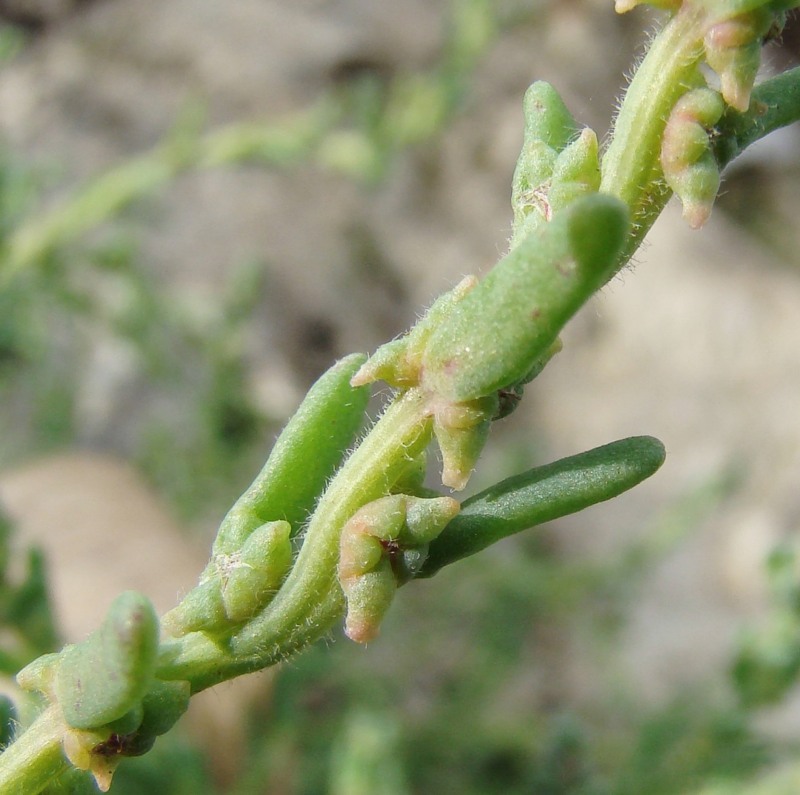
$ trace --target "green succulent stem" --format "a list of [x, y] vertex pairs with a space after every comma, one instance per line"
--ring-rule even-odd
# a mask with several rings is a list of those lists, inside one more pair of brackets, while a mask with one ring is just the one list
[[703, 54], [703, 40], [705, 12], [692, 3], [685, 3], [675, 16], [670, 19], [655, 37], [627, 89], [613, 128], [611, 140], [602, 159], [601, 191], [618, 197], [630, 208], [632, 232], [619, 261], [621, 269], [638, 247], [672, 195], [665, 182], [659, 160], [664, 130], [671, 110], [686, 91], [702, 83], [698, 67]]
[[342, 612], [343, 604], [336, 574], [339, 551], [339, 534], [345, 522], [363, 505], [387, 494], [412, 461], [426, 448], [431, 439], [431, 421], [424, 394], [417, 388], [406, 392], [393, 403], [353, 453], [325, 491], [308, 526], [298, 558], [287, 580], [268, 609], [231, 640], [231, 647], [237, 655], [259, 654], [266, 642], [275, 644], [290, 653], [323, 635]]
[[0, 792], [10, 795], [22, 795], [39, 792], [53, 779], [68, 768], [69, 764], [62, 750], [64, 726], [57, 707], [51, 706], [42, 712], [25, 732], [22, 740], [15, 742], [2, 752], [0, 767]]
[[344, 601], [336, 574], [339, 552], [339, 534], [345, 522], [363, 505], [387, 494], [409, 465], [427, 446], [431, 439], [431, 421], [424, 394], [418, 389], [410, 389], [392, 403], [333, 479], [322, 497], [306, 530], [300, 552], [291, 572], [275, 598], [265, 610], [225, 643], [214, 643], [198, 632], [163, 645], [157, 673], [162, 679], [187, 679], [196, 692], [245, 672], [261, 669], [288, 657], [326, 634], [344, 612]]

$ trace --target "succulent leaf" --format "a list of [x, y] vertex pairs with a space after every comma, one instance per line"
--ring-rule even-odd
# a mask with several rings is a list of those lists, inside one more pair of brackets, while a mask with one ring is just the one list
[[68, 725], [78, 729], [93, 729], [110, 723], [120, 718], [138, 705], [153, 681], [158, 647], [158, 620], [152, 604], [141, 594], [130, 591], [122, 594], [114, 600], [102, 625], [83, 642], [69, 647], [65, 650], [59, 663], [54, 685], [54, 690]]
[[228, 554], [239, 550], [249, 535], [267, 521], [288, 520], [294, 534], [298, 532], [325, 486], [341, 463], [361, 426], [370, 390], [351, 386], [350, 380], [367, 358], [360, 354], [354, 354], [340, 360], [318, 379], [278, 438], [265, 465], [252, 484], [237, 501], [222, 522], [214, 544], [214, 554]]
[[664, 444], [651, 437], [633, 437], [611, 443], [528, 471], [504, 480], [464, 501], [459, 512], [430, 544], [428, 555], [418, 576], [429, 577], [445, 566], [482, 550], [508, 536], [612, 498], [635, 486], [658, 470], [665, 458]]
[[457, 403], [491, 395], [504, 388], [522, 381], [551, 348], [564, 324], [604, 281], [613, 269], [628, 232], [627, 210], [621, 202], [609, 196], [597, 194], [579, 199], [509, 252], [470, 293], [465, 296], [431, 336], [423, 356], [423, 387], [439, 397]]
[[537, 81], [528, 88], [523, 101], [524, 132], [522, 149], [517, 162], [512, 183], [512, 207], [514, 215], [513, 231], [511, 243], [511, 249], [539, 224], [551, 220], [552, 214], [548, 194], [553, 173], [560, 152], [578, 135], [579, 127], [558, 93], [548, 82]]

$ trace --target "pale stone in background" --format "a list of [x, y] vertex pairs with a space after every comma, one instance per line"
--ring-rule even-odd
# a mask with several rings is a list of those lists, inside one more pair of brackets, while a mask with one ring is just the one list
[[[151, 599], [160, 615], [167, 611], [196, 583], [209, 552], [172, 519], [161, 500], [130, 465], [108, 455], [75, 453], [44, 458], [13, 470], [0, 472], [0, 503], [14, 525], [13, 546], [19, 553], [32, 544], [42, 549], [46, 556], [49, 586], [58, 624], [66, 642], [79, 642], [99, 626], [112, 600], [124, 590], [137, 590]], [[243, 757], [247, 735], [245, 716], [248, 708], [268, 701], [270, 675], [258, 674], [219, 686], [193, 698], [189, 712], [181, 722], [205, 752], [219, 781], [230, 781]]]

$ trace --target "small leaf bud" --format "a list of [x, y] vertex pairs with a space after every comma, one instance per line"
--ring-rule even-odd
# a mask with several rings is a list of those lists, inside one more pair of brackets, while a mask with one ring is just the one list
[[46, 695], [51, 701], [54, 697], [53, 686], [60, 658], [68, 646], [61, 652], [49, 653], [38, 657], [18, 672], [16, 678], [17, 683], [24, 691], [38, 691]]
[[704, 44], [707, 64], [719, 75], [722, 96], [727, 104], [741, 112], [747, 111], [750, 103], [750, 96], [760, 64], [762, 41], [774, 20], [774, 14], [765, 6], [749, 12], [725, 19], [711, 26], [705, 35]]
[[444, 496], [435, 498], [421, 498], [407, 497], [406, 527], [401, 534], [400, 539], [406, 544], [415, 544], [420, 545], [427, 544], [439, 535], [445, 526], [458, 514], [460, 507], [459, 502], [451, 497]]
[[414, 385], [416, 374], [413, 367], [409, 367], [406, 357], [408, 341], [406, 336], [381, 345], [369, 359], [364, 363], [351, 380], [351, 386], [357, 387], [372, 383], [378, 380], [383, 380], [392, 385], [400, 388]]
[[362, 575], [378, 566], [384, 555], [384, 548], [378, 536], [362, 530], [355, 525], [352, 518], [343, 531], [340, 543], [340, 556], [338, 574], [340, 581], [344, 582]]
[[201, 576], [199, 584], [188, 593], [177, 606], [166, 613], [162, 618], [162, 626], [167, 633], [174, 637], [181, 637], [191, 632], [202, 631], [213, 633], [222, 631], [226, 627], [227, 619], [221, 591], [221, 584], [215, 562], [219, 555], [215, 555]]
[[442, 484], [456, 490], [462, 490], [467, 484], [489, 435], [491, 423], [499, 412], [499, 398], [496, 393], [485, 397], [463, 402], [449, 402], [445, 400], [433, 400], [433, 431], [442, 456]]
[[599, 190], [601, 177], [598, 150], [598, 142], [595, 132], [589, 128], [584, 128], [578, 137], [567, 146], [558, 156], [553, 169], [550, 189], [548, 195], [551, 210], [555, 213], [571, 204], [577, 198]]
[[363, 643], [375, 637], [378, 633], [380, 621], [388, 610], [398, 585], [411, 579], [424, 563], [428, 543], [437, 536], [459, 510], [459, 504], [450, 497], [423, 498], [396, 494], [374, 500], [359, 509], [343, 527], [340, 538], [340, 554], [338, 577], [347, 605], [345, 632], [353, 640]]
[[683, 203], [683, 215], [693, 228], [698, 228], [704, 224], [710, 214], [719, 189], [720, 179], [719, 167], [712, 153], [709, 130], [720, 118], [724, 110], [723, 98], [716, 92], [706, 88], [699, 88], [686, 93], [676, 104], [667, 122], [662, 143], [661, 162], [666, 182]]
[[397, 583], [388, 560], [384, 560], [378, 567], [357, 577], [342, 582], [342, 588], [347, 600], [347, 612], [345, 622], [345, 634], [352, 640], [359, 643], [366, 643], [378, 636], [381, 623], [393, 600], [397, 587]]
[[267, 522], [252, 533], [239, 552], [217, 558], [215, 562], [218, 570], [223, 605], [228, 619], [235, 622], [244, 621], [256, 615], [273, 597], [291, 566], [292, 552], [290, 536], [291, 526], [285, 521]]
[[559, 154], [578, 133], [579, 127], [558, 93], [548, 82], [537, 81], [528, 88], [523, 101], [524, 131], [522, 149], [517, 162], [512, 183], [512, 206], [514, 217], [511, 249], [538, 225], [551, 219], [552, 215], [548, 193], [551, 177]]
[[415, 386], [419, 383], [422, 352], [428, 340], [439, 324], [451, 313], [453, 309], [477, 284], [477, 279], [473, 276], [466, 276], [454, 288], [441, 296], [434, 302], [423, 317], [407, 334], [380, 347], [362, 366], [351, 379], [351, 386], [362, 386], [380, 379], [397, 388], [404, 389]]

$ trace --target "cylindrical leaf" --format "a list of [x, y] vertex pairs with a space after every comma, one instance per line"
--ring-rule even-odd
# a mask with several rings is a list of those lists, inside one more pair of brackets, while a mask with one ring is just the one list
[[633, 437], [611, 443], [528, 471], [500, 482], [464, 502], [459, 513], [430, 544], [428, 556], [418, 577], [429, 577], [446, 565], [473, 554], [508, 536], [542, 523], [573, 513], [616, 496], [638, 484], [658, 470], [664, 460], [665, 452], [662, 443], [653, 437]]
[[304, 400], [277, 440], [265, 465], [253, 483], [237, 501], [223, 521], [214, 544], [214, 554], [227, 554], [237, 551], [248, 536], [258, 527], [269, 521], [287, 520], [296, 533], [311, 511], [317, 498], [339, 465], [361, 426], [369, 394], [367, 387], [350, 387], [350, 380], [366, 359], [362, 354], [353, 354], [337, 362], [312, 387]]
[[[523, 102], [523, 111], [525, 124], [524, 145], [539, 140], [559, 153], [575, 137], [580, 128], [559, 94], [553, 86], [544, 81], [536, 81], [527, 89]], [[526, 154], [523, 147], [522, 158]]]

